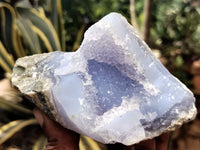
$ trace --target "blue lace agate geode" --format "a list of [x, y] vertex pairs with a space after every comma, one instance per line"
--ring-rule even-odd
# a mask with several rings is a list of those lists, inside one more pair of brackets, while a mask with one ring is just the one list
[[141, 40], [133, 27], [119, 14], [115, 13], [111, 13], [92, 26], [86, 31], [82, 45], [76, 52], [55, 52], [30, 56], [18, 59], [13, 70], [12, 83], [23, 93], [28, 97], [41, 109], [47, 113], [50, 117], [58, 122], [65, 127], [92, 138], [103, 143], [112, 143], [119, 142], [126, 145], [130, 145], [146, 139], [152, 138], [159, 135], [164, 132], [171, 130], [185, 122], [195, 118], [196, 111], [193, 94], [179, 81], [169, 73], [159, 61], [155, 58], [147, 45]]

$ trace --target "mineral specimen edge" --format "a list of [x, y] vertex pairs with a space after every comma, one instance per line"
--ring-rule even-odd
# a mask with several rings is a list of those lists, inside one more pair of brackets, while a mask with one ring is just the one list
[[110, 13], [88, 29], [85, 34], [80, 48], [75, 52], [55, 52], [28, 56], [18, 59], [13, 70], [12, 79], [12, 84], [16, 87], [34, 103], [56, 121], [66, 128], [70, 129], [79, 133], [90, 137], [102, 143], [114, 143], [118, 142], [127, 145], [131, 145], [139, 142], [143, 140], [152, 138], [168, 131], [173, 130], [184, 123], [195, 118], [196, 114], [196, 109], [194, 103], [194, 98], [192, 92], [176, 78], [172, 76], [154, 56], [148, 46], [140, 39], [135, 30], [119, 13]]

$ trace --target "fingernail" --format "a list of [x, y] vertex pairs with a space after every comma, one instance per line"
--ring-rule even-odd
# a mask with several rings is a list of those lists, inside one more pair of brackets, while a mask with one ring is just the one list
[[44, 121], [43, 113], [38, 109], [38, 108], [34, 108], [33, 113], [36, 119], [42, 128]]

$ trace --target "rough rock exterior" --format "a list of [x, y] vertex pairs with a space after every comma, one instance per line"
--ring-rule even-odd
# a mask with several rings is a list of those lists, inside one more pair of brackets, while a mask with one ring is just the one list
[[118, 142], [126, 145], [130, 145], [159, 135], [164, 132], [171, 130], [194, 118], [196, 114], [196, 109], [194, 105], [194, 98], [192, 92], [184, 85], [169, 73], [159, 61], [155, 58], [147, 45], [141, 40], [133, 27], [119, 14], [115, 13], [111, 13], [92, 26], [86, 31], [82, 45], [76, 52], [55, 52], [30, 56], [18, 59], [13, 70], [12, 81], [13, 85], [15, 86], [41, 109], [47, 113], [50, 117], [58, 122], [65, 127], [92, 138], [103, 143], [114, 143]]

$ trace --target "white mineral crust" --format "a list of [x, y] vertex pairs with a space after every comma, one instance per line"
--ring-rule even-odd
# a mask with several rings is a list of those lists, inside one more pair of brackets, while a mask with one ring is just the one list
[[194, 103], [195, 100], [191, 91], [177, 79], [171, 75], [159, 61], [153, 55], [150, 49], [138, 35], [135, 29], [128, 23], [124, 17], [117, 13], [111, 13], [92, 26], [86, 31], [81, 47], [75, 52], [62, 52], [58, 51], [50, 53], [30, 56], [18, 59], [13, 70], [12, 83], [23, 93], [27, 96], [39, 107], [55, 120], [65, 127], [92, 138], [103, 143], [114, 143], [118, 142], [126, 145], [130, 145], [159, 135], [164, 132], [171, 130], [194, 118], [196, 114], [196, 109]]

